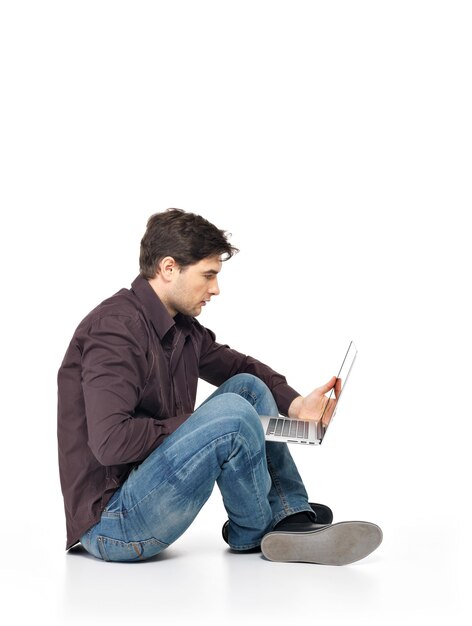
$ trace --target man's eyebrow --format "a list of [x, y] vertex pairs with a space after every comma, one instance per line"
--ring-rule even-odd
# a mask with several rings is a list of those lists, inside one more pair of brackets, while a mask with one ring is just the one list
[[213, 274], [215, 275], [219, 273], [219, 271], [212, 269], [208, 269], [210, 270], [203, 270], [202, 273], [205, 274]]

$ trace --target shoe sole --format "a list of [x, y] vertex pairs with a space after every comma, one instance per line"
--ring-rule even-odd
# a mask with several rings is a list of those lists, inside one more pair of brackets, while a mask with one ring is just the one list
[[369, 555], [381, 544], [383, 536], [382, 531], [377, 525], [369, 522], [349, 521], [326, 526], [314, 531], [302, 532], [274, 531], [264, 536], [261, 543], [262, 554], [269, 560], [284, 562], [302, 562], [329, 565], [346, 565], [357, 561]]

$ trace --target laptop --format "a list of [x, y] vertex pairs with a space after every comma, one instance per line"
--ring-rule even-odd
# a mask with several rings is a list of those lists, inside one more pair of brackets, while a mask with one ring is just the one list
[[[292, 419], [286, 417], [260, 416], [261, 421], [264, 429], [266, 440], [279, 442], [320, 445], [322, 442], [338, 408], [340, 399], [345, 387], [357, 355], [357, 349], [353, 341], [351, 341], [343, 360], [337, 377], [337, 381], [334, 388], [326, 399], [326, 403], [319, 421]], [[329, 401], [335, 396], [336, 402], [332, 416], [328, 424], [323, 425], [323, 418]]]

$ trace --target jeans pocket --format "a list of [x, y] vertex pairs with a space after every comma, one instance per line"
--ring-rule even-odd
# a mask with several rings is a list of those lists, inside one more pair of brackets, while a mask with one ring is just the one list
[[141, 541], [124, 542], [119, 540], [110, 538], [99, 534], [97, 541], [101, 557], [104, 561], [126, 562], [141, 561], [156, 555], [166, 548], [169, 545], [154, 538]]

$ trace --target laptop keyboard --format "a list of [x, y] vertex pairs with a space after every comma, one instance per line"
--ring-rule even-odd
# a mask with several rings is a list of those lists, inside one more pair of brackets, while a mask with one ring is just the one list
[[278, 418], [270, 418], [266, 433], [268, 435], [285, 437], [308, 438], [309, 423], [308, 421]]

